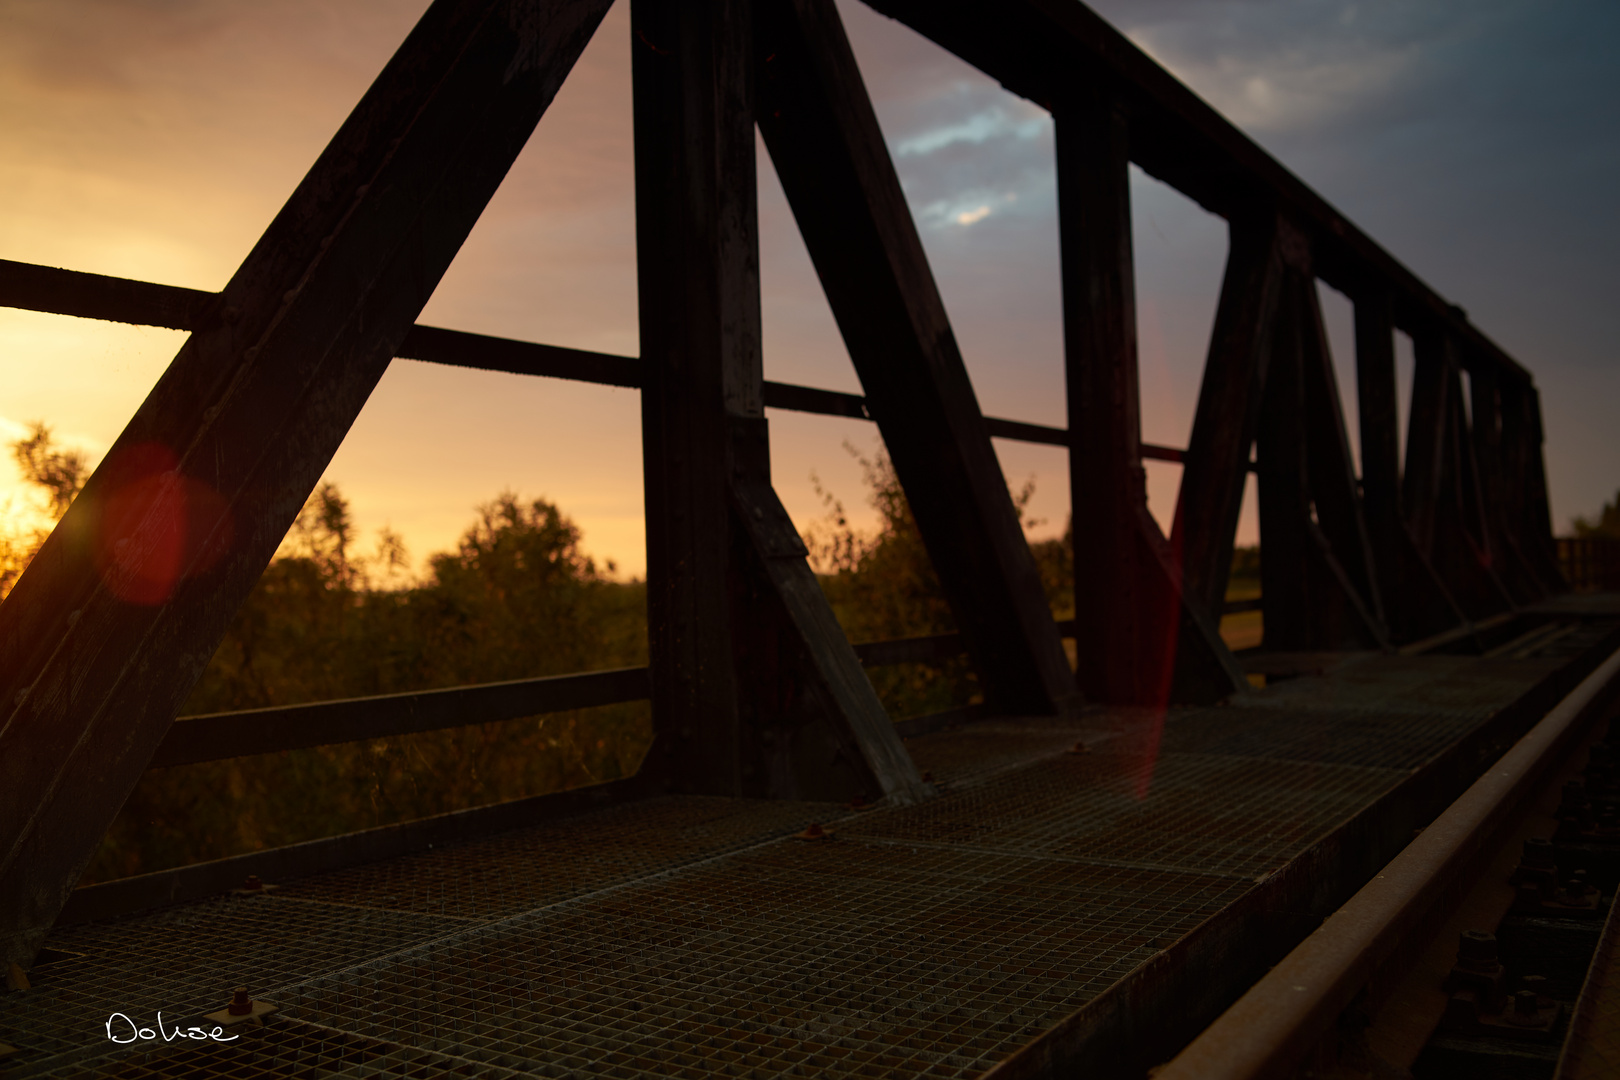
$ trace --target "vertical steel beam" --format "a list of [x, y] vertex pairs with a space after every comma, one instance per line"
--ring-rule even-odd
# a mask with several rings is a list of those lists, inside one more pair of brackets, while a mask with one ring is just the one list
[[1077, 675], [1083, 694], [1094, 700], [1160, 707], [1173, 698], [1219, 699], [1248, 684], [1215, 628], [1217, 619], [1186, 603], [1163, 536], [1148, 510], [1141, 453], [1137, 342], [1128, 168], [1128, 120], [1100, 89], [1067, 100], [1055, 117], [1063, 287], [1075, 592]]
[[1484, 522], [1499, 573], [1517, 603], [1524, 604], [1541, 599], [1553, 589], [1555, 582], [1542, 580], [1537, 568], [1519, 543], [1518, 509], [1522, 504], [1521, 472], [1510, 469], [1510, 455], [1504, 441], [1504, 416], [1501, 380], [1495, 365], [1487, 361], [1474, 366], [1469, 377], [1471, 431], [1478, 470]]
[[643, 440], [647, 517], [651, 671], [656, 741], [648, 764], [676, 790], [729, 795], [752, 794], [791, 798], [920, 797], [922, 784], [806, 562], [806, 551], [770, 485], [760, 334], [751, 0], [633, 0], [632, 12], [640, 330], [647, 380], [643, 393]]
[[1248, 473], [1250, 449], [1254, 443], [1284, 275], [1284, 247], [1301, 248], [1305, 241], [1281, 222], [1275, 211], [1264, 211], [1230, 221], [1230, 248], [1175, 513], [1170, 545], [1180, 561], [1186, 591], [1207, 615], [1217, 618], [1225, 599], [1237, 523]]
[[1342, 405], [1314, 277], [1305, 277], [1298, 283], [1301, 355], [1309, 481], [1315, 516], [1333, 562], [1342, 569], [1343, 579], [1362, 624], [1360, 632], [1382, 646], [1388, 644], [1387, 620], [1346, 429]]
[[1400, 506], [1400, 494], [1397, 383], [1394, 343], [1393, 303], [1387, 289], [1370, 288], [1353, 298], [1361, 465], [1361, 492], [1370, 548], [1378, 570], [1385, 608], [1392, 613], [1397, 610], [1403, 522]]
[[1523, 382], [1502, 382], [1502, 439], [1511, 500], [1511, 525], [1516, 531], [1522, 550], [1536, 568], [1538, 576], [1551, 591], [1565, 591], [1569, 586], [1560, 567], [1551, 524], [1544, 468], [1538, 392], [1533, 385]]
[[729, 479], [731, 449], [727, 417], [762, 417], [753, 141], [747, 101], [729, 100], [748, 91], [750, 54], [739, 56], [735, 36], [747, 30], [747, 4], [634, 0], [631, 7], [638, 285], [641, 352], [647, 379], [642, 392], [642, 430], [646, 516], [650, 669], [657, 740], [650, 763], [667, 766], [694, 790], [735, 795], [741, 788], [740, 722], [726, 582], [731, 571]]
[[0, 962], [28, 959], [34, 952], [221, 638], [408, 330], [606, 11], [607, 0], [551, 5], [544, 20], [516, 0], [442, 0], [431, 7], [350, 116], [224, 290], [218, 307], [198, 325], [0, 610]]
[[1402, 511], [1393, 304], [1387, 289], [1370, 285], [1354, 297], [1358, 400], [1361, 439], [1362, 499], [1370, 547], [1391, 636], [1395, 641], [1411, 641], [1464, 624], [1468, 621], [1413, 540]]
[[1433, 551], [1437, 516], [1446, 460], [1449, 406], [1448, 388], [1454, 365], [1448, 340], [1440, 332], [1414, 333], [1414, 371], [1402, 492], [1403, 511], [1419, 550], [1428, 557]]
[[1256, 435], [1261, 541], [1261, 566], [1265, 648], [1280, 651], [1386, 646], [1388, 639], [1371, 597], [1373, 584], [1336, 393], [1312, 277], [1307, 263], [1286, 270], [1262, 398], [1262, 412]]
[[1545, 556], [1556, 573], [1557, 563], [1543, 450], [1544, 434], [1538, 391], [1531, 384], [1521, 387], [1522, 410], [1530, 435], [1525, 441], [1528, 451], [1529, 466], [1526, 470], [1527, 498], [1527, 512], [1530, 518], [1532, 534], [1541, 539], [1545, 549]]
[[1442, 330], [1423, 328], [1414, 334], [1415, 370], [1403, 495], [1407, 517], [1420, 553], [1425, 556], [1466, 615], [1475, 619], [1514, 608], [1513, 599], [1495, 571], [1489, 537], [1483, 523], [1483, 499], [1478, 486], [1478, 472], [1463, 408], [1460, 375], [1451, 338]]
[[762, 0], [755, 11], [759, 65], [759, 126], [866, 393], [867, 405], [880, 430], [991, 707], [1007, 712], [1048, 713], [1067, 708], [1077, 699], [1067, 661], [947, 316], [833, 0]]
[[1261, 413], [1256, 429], [1255, 448], [1261, 552], [1261, 593], [1263, 616], [1263, 645], [1269, 650], [1307, 649], [1323, 645], [1311, 631], [1322, 615], [1322, 598], [1315, 589], [1311, 509], [1307, 473], [1305, 397], [1302, 375], [1299, 275], [1290, 271], [1285, 277], [1261, 392]]

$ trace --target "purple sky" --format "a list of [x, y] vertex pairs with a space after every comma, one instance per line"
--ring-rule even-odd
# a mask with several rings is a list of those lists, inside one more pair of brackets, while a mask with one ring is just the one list
[[[1534, 372], [1544, 400], [1554, 521], [1594, 512], [1620, 485], [1617, 425], [1620, 219], [1611, 202], [1620, 185], [1620, 8], [1606, 0], [1332, 3], [1309, 0], [1109, 0], [1098, 10], [1334, 203]], [[0, 256], [217, 290], [423, 8], [422, 0], [0, 0]], [[1044, 113], [900, 26], [851, 1], [840, 5], [986, 413], [1064, 424], [1051, 125]], [[418, 558], [451, 545], [478, 503], [504, 488], [554, 500], [584, 528], [586, 549], [635, 574], [643, 567], [637, 400], [634, 392], [399, 362], [389, 373], [327, 473], [347, 491], [365, 531], [391, 523]], [[421, 319], [427, 323], [628, 354], [636, 352], [627, 5], [617, 4]], [[95, 456], [110, 443], [178, 346], [182, 335], [0, 309], [0, 439], [39, 417]], [[1185, 446], [1225, 251], [1225, 224], [1141, 175], [1134, 186], [1145, 438]], [[767, 378], [857, 392], [860, 388], [762, 149], [761, 220]], [[821, 513], [810, 473], [854, 510], [864, 507], [858, 466], [841, 444], [868, 455], [879, 447], [874, 427], [853, 421], [772, 413], [777, 488], [801, 526]], [[998, 442], [1004, 468], [1016, 485], [1034, 476], [1039, 536], [1060, 530], [1068, 509], [1062, 451]], [[1348, 303], [1324, 296], [1342, 383], [1352, 384]], [[1153, 510], [1168, 515], [1179, 470], [1150, 464]], [[0, 500], [25, 508], [10, 472], [0, 471]]]

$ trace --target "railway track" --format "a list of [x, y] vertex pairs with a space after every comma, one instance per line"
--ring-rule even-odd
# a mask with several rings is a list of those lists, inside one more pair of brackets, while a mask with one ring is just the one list
[[1620, 976], [1620, 929], [1611, 913], [1620, 871], [1620, 730], [1620, 650], [1601, 663], [1363, 887], [1173, 1059], [1148, 1071], [1153, 1080], [1249, 1080], [1262, 1077], [1411, 1078], [1418, 1080], [1555, 1077], [1565, 1080], [1620, 1076]]

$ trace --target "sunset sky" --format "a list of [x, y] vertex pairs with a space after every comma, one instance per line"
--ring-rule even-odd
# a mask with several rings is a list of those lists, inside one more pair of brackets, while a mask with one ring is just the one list
[[[1609, 0], [1287, 0], [1106, 0], [1098, 10], [1402, 260], [1533, 372], [1543, 395], [1553, 515], [1560, 532], [1620, 489], [1620, 260], [1620, 6]], [[219, 290], [426, 4], [417, 0], [0, 0], [0, 257], [212, 290]], [[986, 414], [1057, 425], [1065, 424], [1051, 122], [1043, 112], [901, 26], [852, 1], [839, 4]], [[478, 504], [506, 488], [554, 501], [584, 529], [584, 549], [631, 575], [645, 569], [636, 392], [401, 362], [390, 370], [326, 473], [349, 496], [367, 542], [386, 523], [402, 534], [416, 559], [452, 546]], [[420, 319], [429, 324], [630, 355], [637, 353], [628, 8], [619, 0]], [[183, 333], [0, 309], [0, 442], [41, 418], [94, 459], [110, 444], [183, 340]], [[1134, 188], [1145, 439], [1185, 447], [1225, 252], [1225, 224], [1141, 174]], [[766, 377], [856, 393], [860, 388], [762, 147], [760, 174]], [[869, 423], [772, 412], [772, 442], [777, 489], [801, 527], [822, 513], [810, 474], [853, 510], [864, 510], [859, 468], [842, 443], [870, 456], [880, 445]], [[1003, 467], [1015, 485], [1034, 477], [1036, 536], [1060, 531], [1069, 508], [1063, 451], [998, 441]], [[1348, 303], [1324, 296], [1341, 382], [1354, 386]], [[1179, 468], [1150, 462], [1150, 501], [1162, 519], [1172, 509]], [[0, 465], [0, 501], [17, 521], [27, 504], [8, 456]]]

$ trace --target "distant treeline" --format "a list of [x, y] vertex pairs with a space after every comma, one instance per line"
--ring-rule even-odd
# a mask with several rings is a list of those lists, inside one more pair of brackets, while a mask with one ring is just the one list
[[[360, 552], [349, 505], [337, 486], [327, 482], [311, 496], [284, 543], [237, 615], [181, 714], [190, 715], [646, 664], [646, 584], [619, 581], [580, 550], [581, 531], [557, 506], [507, 493], [480, 507], [454, 551], [431, 555], [419, 577], [411, 575], [402, 541], [384, 529], [372, 550]], [[649, 707], [635, 703], [429, 733], [148, 771], [101, 846], [85, 881], [104, 880], [633, 774], [651, 739]], [[882, 454], [860, 462], [878, 527], [868, 534], [855, 530], [838, 500], [822, 490], [827, 512], [805, 537], [825, 592], [852, 642], [951, 632], [955, 625], [891, 465]], [[896, 719], [978, 701], [976, 680], [964, 658], [941, 665], [906, 664], [868, 670], [879, 696]], [[11, 447], [22, 473], [40, 489], [51, 517], [61, 517], [89, 473], [84, 456], [58, 448], [40, 423]], [[1055, 617], [1073, 616], [1072, 533], [1031, 544]], [[5, 593], [45, 537], [42, 531], [0, 538], [0, 596]], [[1258, 577], [1258, 551], [1238, 549], [1233, 577]], [[1034, 488], [1027, 483], [1014, 500], [1022, 520]]]
[[1617, 492], [1615, 498], [1603, 506], [1595, 519], [1588, 519], [1582, 516], [1578, 516], [1572, 520], [1575, 536], [1582, 539], [1620, 539], [1620, 492]]
[[[646, 664], [646, 584], [616, 581], [580, 550], [580, 530], [558, 507], [542, 499], [524, 501], [509, 492], [480, 507], [454, 551], [431, 555], [420, 578], [411, 578], [401, 540], [384, 529], [373, 551], [360, 552], [349, 505], [336, 485], [327, 483], [313, 493], [282, 546], [234, 620], [181, 714], [189, 715]], [[648, 705], [635, 703], [429, 733], [148, 771], [129, 799], [86, 874], [88, 883], [632, 774], [652, 737]], [[887, 459], [863, 462], [880, 525], [871, 536], [854, 531], [836, 500], [828, 499], [829, 515], [809, 536], [829, 599], [852, 641], [950, 632], [954, 624]], [[977, 700], [977, 688], [964, 660], [942, 666], [902, 665], [872, 670], [875, 686], [891, 715], [902, 717]], [[60, 518], [89, 473], [84, 456], [57, 447], [41, 423], [11, 448], [21, 471], [43, 492], [51, 518]], [[1067, 540], [1049, 540], [1033, 546], [1060, 618], [1073, 609]], [[5, 535], [0, 552], [0, 596], [6, 592], [45, 538], [39, 531]]]

